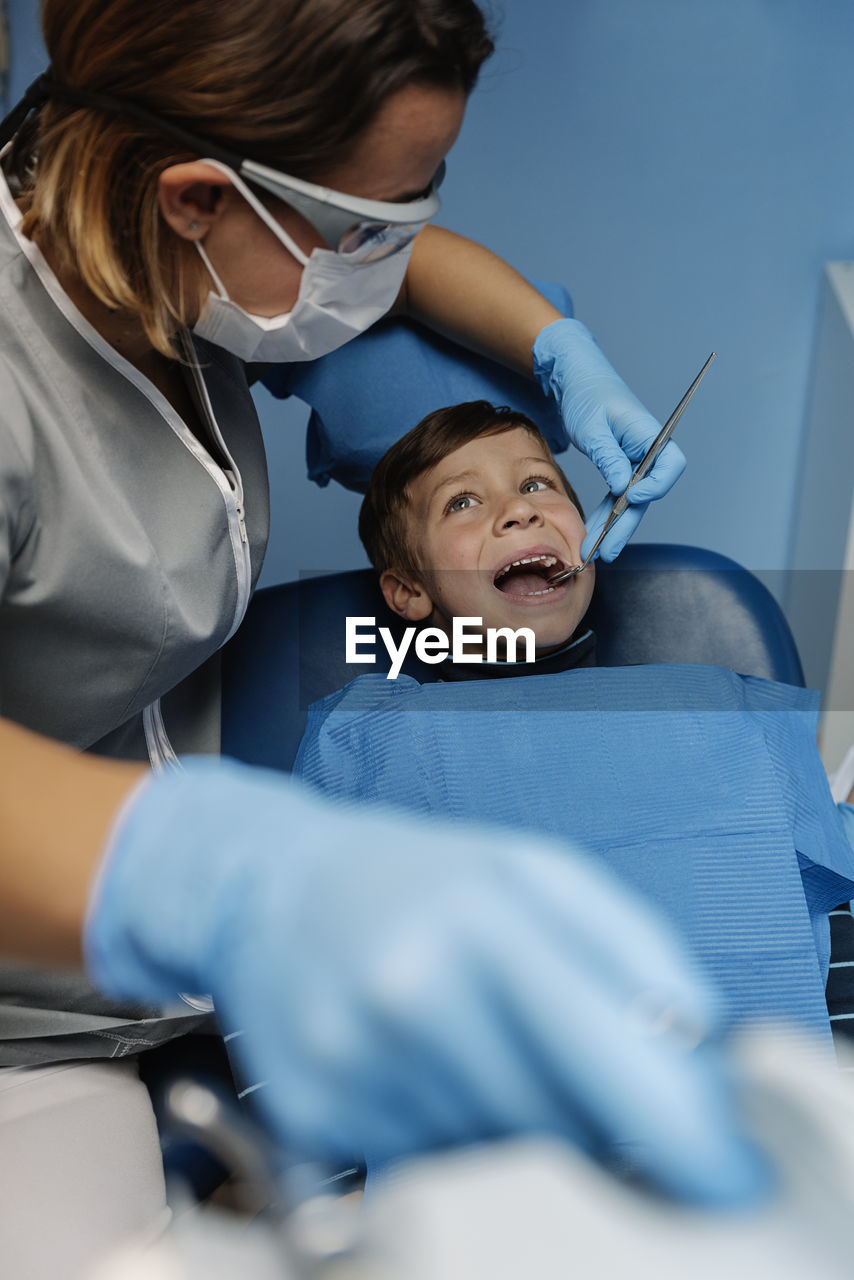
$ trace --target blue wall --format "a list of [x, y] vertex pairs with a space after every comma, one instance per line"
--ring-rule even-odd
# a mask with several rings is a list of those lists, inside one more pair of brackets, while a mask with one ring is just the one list
[[[785, 568], [788, 560], [822, 264], [829, 259], [854, 257], [854, 5], [845, 0], [506, 0], [498, 54], [476, 92], [443, 189], [445, 225], [480, 239], [530, 276], [560, 280], [572, 290], [577, 310], [630, 384], [658, 416], [667, 415], [711, 348], [719, 357], [678, 430], [691, 466], [677, 488], [644, 522], [643, 537], [711, 546], [761, 571]], [[334, 487], [321, 492], [303, 480], [301, 408], [276, 405], [261, 395], [277, 507], [265, 581], [364, 562], [353, 533], [358, 500]], [[33, 1], [12, 0], [13, 88], [25, 85], [38, 61]], [[568, 464], [587, 502], [599, 496], [599, 482], [572, 456]]]
[[577, 309], [629, 383], [656, 414], [667, 414], [709, 349], [719, 356], [677, 432], [691, 464], [677, 490], [645, 520], [644, 537], [700, 542], [765, 570], [786, 565], [816, 314], [824, 260], [854, 255], [854, 6], [844, 0], [594, 0], [549, 3], [508, 0], [498, 62], [476, 99], [450, 169], [450, 190], [465, 181], [467, 194], [449, 212], [460, 231], [477, 233], [528, 274], [554, 273], [572, 289]]
[[5, 0], [11, 37], [9, 105], [14, 105], [31, 81], [45, 66], [45, 55], [40, 36], [38, 15], [39, 6], [36, 0]]

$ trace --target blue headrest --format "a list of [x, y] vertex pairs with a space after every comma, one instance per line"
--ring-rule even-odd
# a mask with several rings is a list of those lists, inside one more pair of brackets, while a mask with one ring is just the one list
[[[319, 360], [278, 366], [263, 373], [262, 382], [280, 399], [294, 394], [312, 407], [306, 445], [308, 476], [322, 486], [332, 479], [350, 489], [364, 493], [374, 466], [390, 447], [427, 414], [442, 406], [484, 398], [496, 405], [509, 405], [534, 420], [555, 454], [565, 451], [570, 444], [556, 404], [546, 398], [535, 381], [468, 350], [408, 320], [382, 321], [346, 345]], [[564, 315], [572, 316], [571, 297], [561, 285], [535, 282], [538, 290]]]
[[[630, 544], [614, 565], [597, 565], [597, 585], [588, 619], [597, 633], [597, 663], [605, 667], [666, 662], [709, 664], [794, 685], [804, 685], [803, 672], [787, 622], [770, 593], [757, 578], [728, 558], [706, 550], [678, 545]], [[344, 631], [346, 616], [372, 616], [398, 636], [405, 624], [386, 609], [371, 569], [302, 580], [258, 592], [237, 635], [224, 650], [223, 751], [248, 762], [290, 770], [303, 732], [308, 705], [365, 671], [383, 671], [384, 647], [377, 646], [377, 666], [354, 666], [345, 662]], [[435, 668], [422, 668], [414, 658], [405, 664], [403, 670], [417, 679], [435, 679]]]

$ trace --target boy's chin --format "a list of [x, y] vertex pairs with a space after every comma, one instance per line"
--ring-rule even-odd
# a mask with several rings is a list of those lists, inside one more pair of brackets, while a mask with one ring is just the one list
[[[532, 631], [534, 635], [534, 646], [536, 657], [543, 657], [564, 647], [576, 632], [584, 616], [584, 611], [579, 618], [573, 614], [550, 618], [529, 616], [536, 611], [532, 610], [516, 617], [500, 616], [481, 615], [482, 629], [478, 627], [482, 638], [481, 653], [485, 655], [487, 647], [487, 631], [506, 629], [517, 631], [524, 627]], [[452, 642], [453, 623], [435, 608], [430, 617], [420, 624], [422, 628], [436, 628], [446, 635], [449, 648]], [[505, 660], [505, 647], [502, 640], [498, 640], [497, 646], [498, 660]], [[467, 638], [465, 647], [473, 653], [477, 650], [478, 644]], [[524, 654], [524, 643], [519, 646], [519, 654]], [[474, 629], [467, 627], [470, 632]]]
[[[484, 628], [508, 628], [518, 631], [523, 625], [534, 632], [536, 658], [543, 657], [564, 647], [571, 639], [579, 627], [579, 619], [558, 625], [546, 626], [533, 626], [530, 621], [515, 621], [511, 623], [506, 619], [484, 620]], [[499, 656], [502, 649], [499, 645]]]

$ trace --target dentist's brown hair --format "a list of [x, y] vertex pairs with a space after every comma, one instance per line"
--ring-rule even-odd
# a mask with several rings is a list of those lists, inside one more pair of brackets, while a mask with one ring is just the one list
[[[146, 0], [42, 0], [42, 29], [54, 80], [73, 89], [127, 99], [257, 161], [306, 179], [339, 162], [390, 95], [411, 82], [469, 92], [493, 46], [475, 0]], [[46, 238], [63, 269], [71, 269], [104, 305], [137, 313], [152, 344], [166, 355], [174, 355], [173, 338], [179, 326], [195, 323], [210, 285], [199, 255], [167, 226], [160, 213], [156, 181], [165, 167], [198, 157], [152, 127], [118, 113], [49, 100], [23, 125], [14, 142], [12, 168], [26, 236]]]

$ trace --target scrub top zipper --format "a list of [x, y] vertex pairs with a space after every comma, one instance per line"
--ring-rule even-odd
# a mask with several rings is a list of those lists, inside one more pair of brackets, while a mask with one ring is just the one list
[[[185, 333], [183, 342], [198, 399], [211, 434], [227, 465], [221, 469], [233, 496], [239, 544], [232, 538], [238, 582], [238, 597], [233, 624], [223, 644], [233, 635], [245, 615], [251, 590], [251, 560], [245, 519], [244, 494], [241, 476], [220, 429], [213, 408], [192, 344]], [[229, 508], [229, 528], [233, 535], [231, 513]]]
[[[251, 593], [251, 558], [245, 519], [244, 496], [241, 476], [222, 434], [190, 340], [182, 334], [182, 342], [189, 364], [197, 397], [208, 428], [227, 465], [221, 468], [179, 416], [172, 412], [181, 429], [177, 433], [190, 450], [202, 463], [216, 482], [225, 500], [229, 531], [237, 578], [237, 598], [233, 623], [222, 645], [231, 638], [245, 615]], [[181, 769], [180, 761], [169, 740], [163, 719], [159, 698], [143, 712], [143, 724], [150, 761], [154, 771], [160, 773], [166, 768]]]

